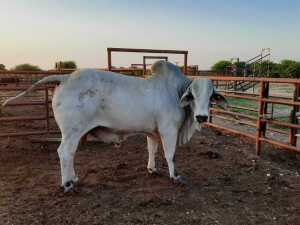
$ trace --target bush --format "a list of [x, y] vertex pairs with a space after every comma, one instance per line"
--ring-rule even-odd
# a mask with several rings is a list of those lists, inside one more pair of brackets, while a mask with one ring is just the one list
[[77, 67], [76, 63], [73, 61], [59, 61], [61, 62], [57, 62], [55, 65], [55, 68], [58, 69], [76, 69]]
[[234, 63], [235, 69], [236, 70], [234, 74], [232, 75], [240, 76], [244, 76], [244, 72], [246, 68], [246, 62], [242, 61], [239, 61]]
[[21, 65], [17, 65], [14, 69], [13, 67], [13, 70], [18, 71], [41, 71], [41, 69], [37, 66], [29, 64], [19, 64]]
[[4, 64], [0, 64], [0, 70], [6, 70], [5, 65]]
[[220, 60], [222, 61], [219, 61], [212, 66], [211, 70], [217, 73], [221, 73], [224, 74], [228, 72], [229, 67], [233, 66], [231, 65], [233, 64], [229, 61], [225, 60]]
[[292, 60], [284, 59], [286, 60], [282, 60], [280, 64], [280, 68], [281, 76], [285, 78], [300, 78], [300, 62], [299, 62]]

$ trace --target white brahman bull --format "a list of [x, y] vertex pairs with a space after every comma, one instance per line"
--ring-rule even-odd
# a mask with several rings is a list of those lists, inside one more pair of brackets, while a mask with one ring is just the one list
[[43, 78], [26, 91], [6, 101], [3, 105], [12, 100], [26, 94], [38, 85], [53, 82], [60, 82], [54, 93], [52, 103], [55, 119], [61, 131], [62, 139], [58, 151], [61, 169], [61, 183], [64, 188], [65, 192], [70, 190], [78, 180], [74, 170], [74, 156], [80, 140], [83, 135], [92, 130], [92, 134], [101, 138], [105, 141], [118, 142], [122, 141], [124, 132], [129, 133], [143, 133], [147, 135], [147, 144], [149, 153], [148, 168], [149, 173], [156, 172], [155, 157], [160, 140], [162, 143], [165, 157], [168, 165], [170, 178], [176, 183], [182, 182], [181, 177], [175, 173], [175, 166], [174, 157], [177, 144], [181, 145], [189, 141], [195, 131], [199, 127], [199, 123], [207, 121], [210, 101], [225, 102], [224, 98], [214, 91], [212, 80], [204, 79], [191, 80], [182, 74], [178, 67], [168, 62], [158, 61], [152, 67], [152, 78], [144, 79], [127, 76], [111, 72], [87, 69], [77, 71], [69, 75], [55, 75]]

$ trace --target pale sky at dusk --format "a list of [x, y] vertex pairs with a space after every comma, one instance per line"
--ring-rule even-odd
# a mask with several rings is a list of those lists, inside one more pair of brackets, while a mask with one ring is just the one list
[[[201, 69], [209, 69], [212, 64], [218, 60], [240, 57], [242, 61], [258, 54], [261, 48], [271, 47], [272, 51], [272, 60], [276, 61], [287, 58], [300, 61], [300, 1], [294, 0], [280, 1], [276, 0], [264, 1], [254, 0], [250, 1], [242, 0], [214, 0], [206, 1], [176, 0], [168, 1], [150, 0], [146, 1], [140, 0], [124, 1], [118, 0], [93, 0], [89, 1], [77, 0], [54, 0], [50, 1], [42, 0], [0, 0], [0, 63], [6, 64], [7, 69], [22, 63], [31, 63], [39, 66], [44, 69], [53, 68], [54, 62], [61, 60], [75, 60], [79, 67], [106, 67], [106, 47], [154, 48], [189, 50], [189, 64], [198, 64]], [[123, 66], [142, 62], [142, 55], [114, 53], [113, 64], [117, 66]], [[174, 57], [170, 56], [170, 60], [182, 62], [181, 57]]]

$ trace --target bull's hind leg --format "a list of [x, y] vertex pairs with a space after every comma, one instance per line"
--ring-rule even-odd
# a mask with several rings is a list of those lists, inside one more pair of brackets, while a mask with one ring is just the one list
[[63, 138], [61, 143], [58, 149], [58, 153], [60, 161], [61, 171], [61, 177], [62, 187], [64, 188], [64, 192], [67, 192], [73, 188], [74, 184], [74, 183], [78, 181], [78, 177], [75, 175], [74, 164], [74, 157], [80, 140], [80, 136], [72, 136], [67, 138]]
[[149, 156], [147, 168], [149, 173], [152, 174], [152, 173], [156, 173], [157, 171], [155, 163], [155, 156], [157, 152], [158, 146], [159, 143], [157, 139], [153, 138], [154, 137], [147, 136], [147, 145]]

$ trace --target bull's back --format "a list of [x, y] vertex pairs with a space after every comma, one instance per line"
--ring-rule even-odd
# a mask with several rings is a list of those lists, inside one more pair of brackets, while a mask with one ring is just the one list
[[68, 80], [61, 85], [56, 92], [53, 101], [53, 106], [56, 117], [65, 117], [60, 120], [71, 119], [84, 122], [88, 121], [92, 123], [99, 123], [99, 125], [105, 125], [117, 129], [128, 129], [133, 130], [146, 129], [148, 130], [153, 128], [154, 118], [155, 97], [149, 81], [127, 76], [125, 76], [109, 72], [100, 72], [93, 70], [83, 70], [75, 73], [70, 76]]

